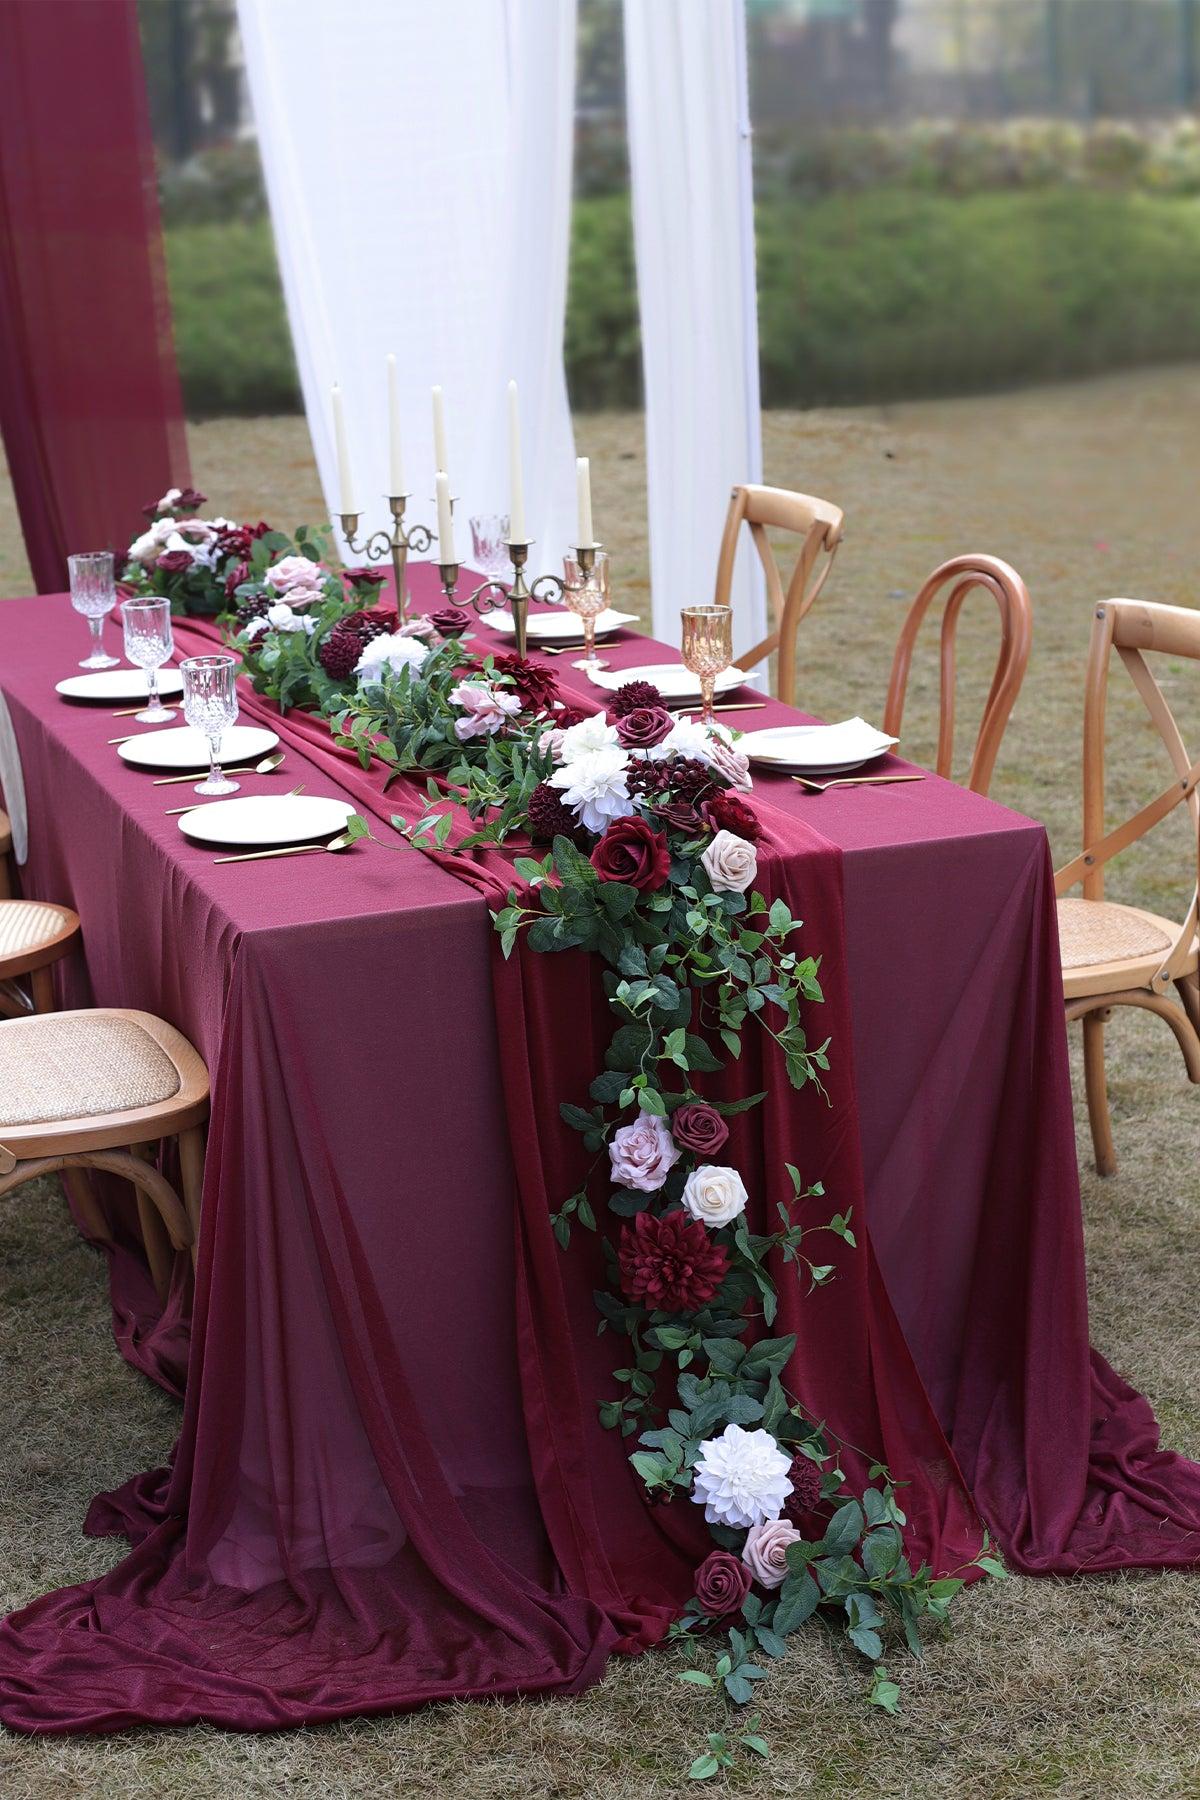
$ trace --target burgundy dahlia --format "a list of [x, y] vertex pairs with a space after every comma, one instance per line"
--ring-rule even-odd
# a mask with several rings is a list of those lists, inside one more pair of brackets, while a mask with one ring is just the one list
[[729, 1135], [729, 1129], [722, 1115], [708, 1103], [698, 1101], [683, 1104], [673, 1114], [670, 1121], [671, 1135], [675, 1143], [682, 1149], [696, 1153], [706, 1162], [725, 1144]]
[[352, 674], [364, 647], [364, 642], [357, 632], [350, 630], [342, 623], [335, 627], [319, 648], [318, 657], [322, 667], [333, 680], [344, 681]]
[[217, 558], [222, 561], [232, 557], [243, 560], [249, 556], [252, 542], [251, 534], [247, 528], [239, 526], [219, 528], [216, 541]]
[[663, 696], [653, 683], [642, 680], [635, 680], [623, 684], [616, 690], [608, 706], [608, 716], [614, 721], [638, 709], [663, 706]]
[[563, 801], [558, 790], [543, 782], [532, 790], [527, 807], [527, 815], [531, 837], [537, 843], [550, 843], [555, 836], [573, 837], [578, 828], [578, 822], [573, 812]]
[[616, 722], [618, 741], [624, 749], [649, 749], [661, 744], [674, 727], [675, 721], [664, 707], [654, 706], [635, 709], [620, 716]]
[[809, 1516], [821, 1500], [821, 1475], [819, 1467], [808, 1457], [798, 1452], [793, 1459], [789, 1472], [793, 1490], [784, 1503], [784, 1514], [790, 1522], [803, 1529]]
[[728, 1250], [713, 1241], [706, 1227], [679, 1209], [659, 1217], [644, 1211], [622, 1228], [618, 1257], [623, 1291], [628, 1299], [653, 1309], [672, 1313], [697, 1311], [717, 1294], [729, 1267]]
[[715, 1549], [696, 1570], [694, 1589], [697, 1602], [709, 1617], [720, 1619], [739, 1611], [749, 1592], [752, 1578], [748, 1569], [740, 1558], [727, 1551]]
[[548, 709], [558, 696], [558, 688], [553, 674], [543, 667], [511, 653], [500, 653], [493, 657], [496, 672], [509, 677], [525, 708], [535, 712]]
[[714, 832], [724, 829], [752, 843], [758, 841], [762, 833], [762, 825], [755, 812], [741, 796], [723, 789], [706, 800], [700, 805], [700, 813], [703, 820]]

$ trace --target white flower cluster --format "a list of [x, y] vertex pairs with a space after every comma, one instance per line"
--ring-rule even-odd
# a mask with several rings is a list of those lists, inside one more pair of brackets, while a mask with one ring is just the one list
[[703, 1442], [695, 1468], [692, 1498], [695, 1504], [704, 1505], [706, 1522], [733, 1528], [753, 1527], [777, 1519], [794, 1487], [789, 1477], [791, 1459], [770, 1432], [760, 1427], [751, 1431], [731, 1422], [720, 1435]]
[[202, 568], [213, 568], [217, 558], [217, 541], [220, 531], [232, 528], [231, 523], [223, 519], [208, 521], [192, 518], [181, 519], [165, 518], [154, 521], [129, 547], [128, 558], [144, 565], [154, 565], [162, 553], [184, 551], [192, 558], [194, 564]]
[[547, 732], [541, 740], [559, 766], [548, 782], [562, 791], [563, 799], [586, 829], [601, 834], [612, 820], [630, 816], [638, 810], [628, 788], [628, 769], [638, 760], [660, 761], [675, 756], [698, 760], [713, 768], [727, 785], [746, 792], [752, 787], [747, 756], [735, 749], [730, 733], [720, 725], [709, 727], [689, 718], [680, 718], [660, 744], [651, 747], [628, 750], [621, 746], [616, 726], [609, 723], [603, 713], [596, 713], [575, 726]]
[[419, 670], [429, 654], [428, 647], [417, 638], [398, 631], [374, 637], [363, 649], [354, 668], [360, 683], [381, 680], [385, 669], [397, 674], [406, 666]]

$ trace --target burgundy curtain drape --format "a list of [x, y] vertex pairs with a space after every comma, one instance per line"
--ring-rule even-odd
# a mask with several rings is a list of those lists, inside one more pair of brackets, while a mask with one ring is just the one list
[[40, 592], [63, 590], [68, 553], [126, 543], [148, 501], [189, 480], [181, 394], [171, 334], [150, 131], [135, 0], [0, 0], [0, 422], [32, 571]]

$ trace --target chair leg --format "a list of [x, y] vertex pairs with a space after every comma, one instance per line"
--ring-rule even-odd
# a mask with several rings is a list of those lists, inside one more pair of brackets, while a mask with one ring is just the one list
[[[140, 1229], [151, 1275], [159, 1299], [165, 1303], [169, 1292], [174, 1253], [162, 1215], [147, 1192], [139, 1185], [135, 1188]], [[139, 1161], [153, 1166], [151, 1144], [131, 1146], [130, 1154]]]
[[1192, 973], [1178, 979], [1175, 985], [1186, 1014], [1194, 1030], [1200, 1035], [1200, 974]]
[[1097, 1173], [1103, 1178], [1115, 1173], [1117, 1164], [1108, 1102], [1104, 1050], [1104, 1020], [1111, 1015], [1108, 1008], [1085, 1014], [1082, 1021], [1086, 1093]]
[[183, 1199], [193, 1234], [192, 1255], [195, 1262], [200, 1233], [200, 1217], [203, 1180], [205, 1135], [203, 1126], [197, 1126], [179, 1133], [180, 1175]]
[[52, 966], [46, 965], [31, 971], [30, 980], [35, 1013], [52, 1013], [55, 1009], [55, 997]]
[[85, 1170], [80, 1167], [67, 1167], [62, 1172], [63, 1180], [69, 1199], [88, 1238], [105, 1243], [111, 1243], [112, 1239], [110, 1230], [101, 1208], [93, 1192]]

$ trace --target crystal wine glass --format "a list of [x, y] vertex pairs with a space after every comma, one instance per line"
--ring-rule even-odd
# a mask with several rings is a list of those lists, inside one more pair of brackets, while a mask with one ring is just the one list
[[174, 711], [163, 704], [158, 692], [158, 670], [171, 656], [173, 649], [170, 600], [159, 597], [129, 599], [122, 606], [125, 652], [128, 661], [145, 671], [148, 699], [147, 707], [134, 715], [139, 722], [154, 724], [166, 722], [174, 717]]
[[82, 668], [92, 670], [117, 667], [119, 659], [105, 653], [102, 642], [103, 620], [114, 609], [116, 598], [113, 554], [106, 552], [72, 554], [68, 559], [72, 608], [88, 619], [91, 635], [91, 654], [78, 665]]
[[585, 573], [576, 554], [567, 554], [564, 558], [564, 597], [566, 606], [581, 619], [584, 633], [584, 657], [573, 662], [571, 666], [588, 671], [604, 669], [608, 664], [595, 655], [595, 619], [608, 607], [609, 591], [609, 560], [607, 551], [597, 550], [591, 570]]
[[210, 769], [207, 778], [195, 787], [196, 794], [221, 795], [237, 791], [240, 784], [224, 776], [218, 763], [222, 734], [238, 718], [238, 701], [236, 687], [237, 659], [230, 655], [211, 654], [187, 659], [180, 665], [183, 682], [183, 711], [188, 724], [203, 733], [209, 744]]
[[510, 561], [508, 549], [510, 522], [508, 515], [473, 515], [469, 521], [471, 533], [474, 565], [490, 579], [498, 579], [508, 571]]
[[714, 724], [714, 693], [716, 677], [732, 664], [732, 610], [726, 606], [706, 605], [682, 609], [682, 661], [689, 671], [699, 677], [702, 701], [701, 722], [706, 725]]

